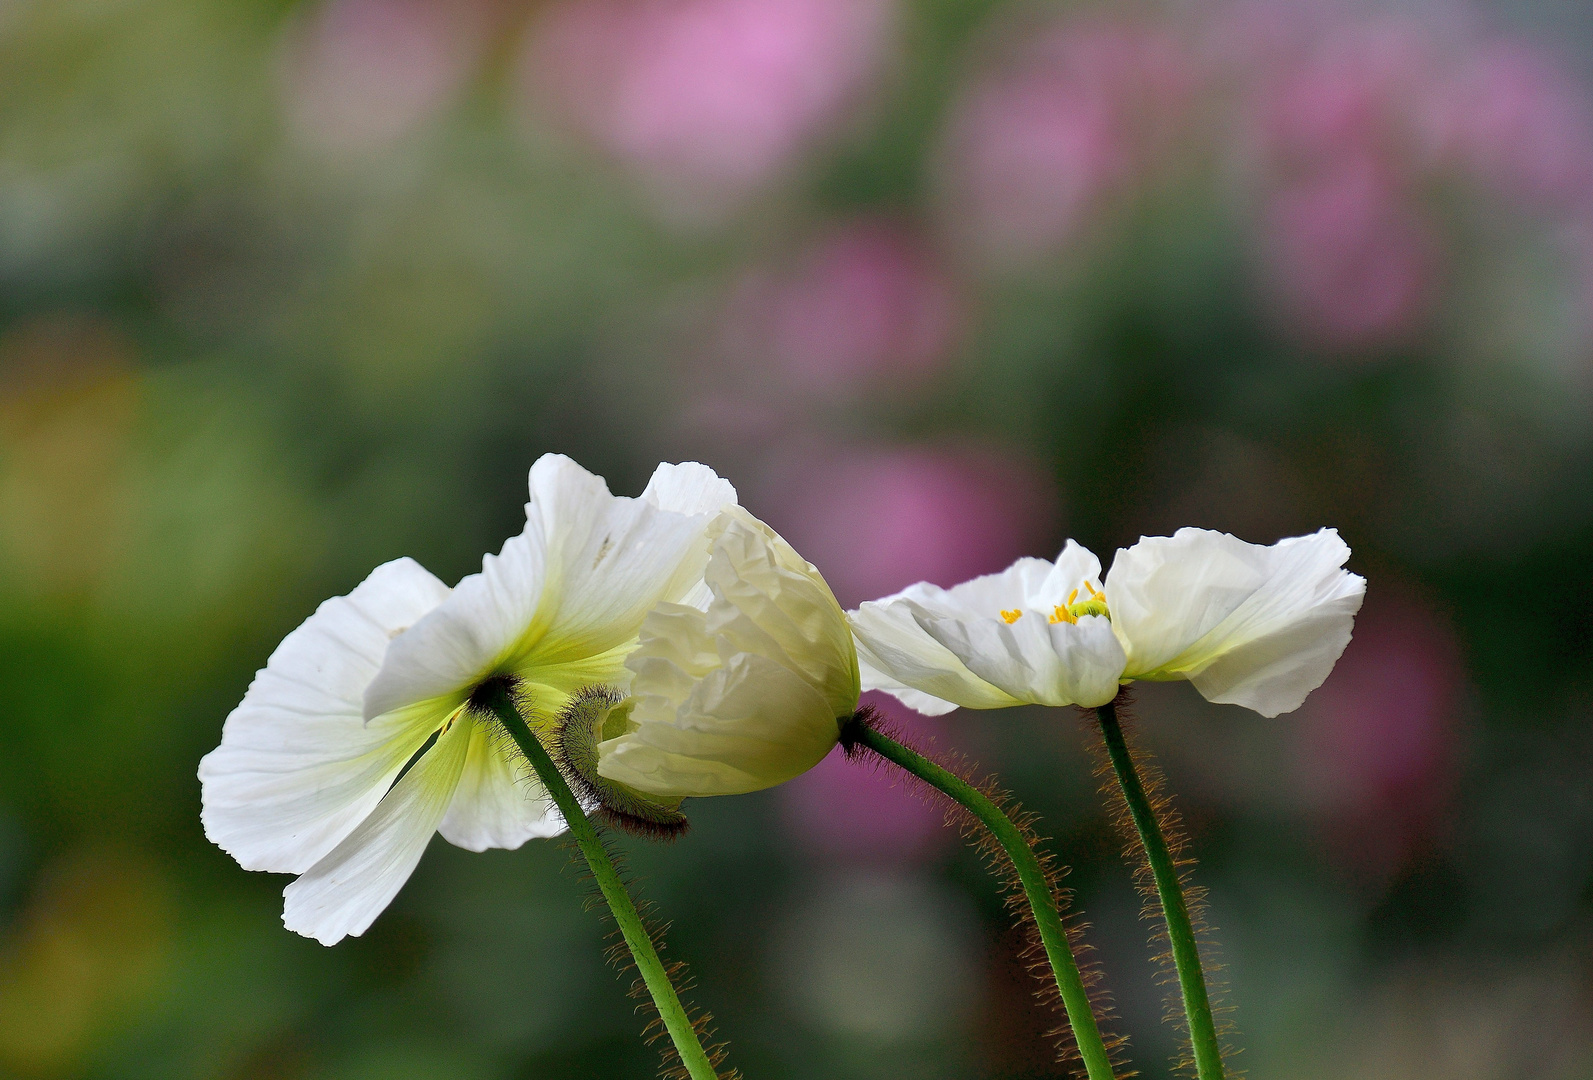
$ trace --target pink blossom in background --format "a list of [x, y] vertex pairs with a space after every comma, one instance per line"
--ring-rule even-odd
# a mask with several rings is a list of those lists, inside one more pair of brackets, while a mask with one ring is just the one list
[[[1242, 55], [1229, 46], [1222, 50], [1249, 97], [1258, 146], [1270, 169], [1332, 168], [1348, 157], [1376, 157], [1384, 168], [1410, 176], [1444, 170], [1490, 185], [1499, 194], [1535, 202], [1576, 203], [1593, 195], [1593, 99], [1549, 51], [1524, 40], [1480, 37], [1461, 21], [1434, 11], [1419, 21], [1391, 16], [1360, 17], [1340, 11], [1324, 24], [1283, 3], [1270, 3], [1274, 22], [1294, 20], [1293, 32], [1253, 39], [1254, 55]], [[1259, 9], [1253, 5], [1239, 9], [1251, 19]]]
[[947, 587], [978, 574], [997, 571], [1024, 554], [1052, 554], [1041, 547], [1057, 532], [1055, 487], [1034, 463], [1010, 451], [981, 447], [920, 447], [836, 452], [826, 456], [806, 454], [764, 492], [763, 516], [822, 571], [843, 605], [852, 607], [924, 579]]
[[1535, 203], [1587, 206], [1593, 199], [1593, 108], [1587, 88], [1570, 77], [1549, 55], [1522, 42], [1493, 41], [1459, 63], [1440, 94], [1432, 101], [1426, 118], [1433, 141], [1447, 164], [1466, 170], [1504, 194]]
[[817, 137], [832, 129], [871, 82], [884, 60], [893, 14], [892, 0], [566, 0], [553, 6], [535, 25], [525, 64], [533, 94], [544, 99], [602, 149], [686, 200], [742, 195], [771, 180]]
[[1371, 595], [1358, 618], [1352, 641], [1330, 677], [1289, 720], [1297, 735], [1298, 792], [1322, 822], [1327, 837], [1346, 859], [1376, 880], [1386, 879], [1428, 837], [1452, 784], [1457, 746], [1456, 727], [1463, 668], [1457, 640], [1447, 620], [1411, 598]]
[[306, 140], [327, 151], [367, 151], [385, 146], [440, 112], [470, 75], [485, 43], [488, 15], [484, 4], [470, 0], [332, 0], [318, 10], [290, 43], [283, 74], [287, 110], [294, 127]]
[[[777, 789], [782, 818], [788, 831], [807, 855], [829, 861], [858, 861], [877, 865], [923, 862], [956, 843], [956, 831], [945, 828], [945, 806], [912, 789], [909, 776], [898, 769], [851, 761], [837, 748], [817, 767]], [[868, 693], [863, 702], [884, 713], [893, 728], [920, 748], [930, 748], [932, 740], [945, 744], [945, 719], [920, 716], [884, 694]]]
[[1400, 342], [1419, 329], [1432, 308], [1439, 265], [1436, 230], [1429, 225], [1414, 194], [1422, 165], [1415, 104], [1432, 97], [1437, 69], [1435, 45], [1404, 20], [1381, 19], [1317, 28], [1295, 36], [1275, 35], [1256, 58], [1229, 57], [1240, 85], [1240, 145], [1258, 175], [1261, 284], [1286, 332], [1313, 345], [1339, 351], [1371, 350]]
[[1566, 226], [1593, 207], [1593, 112], [1588, 94], [1545, 51], [1524, 42], [1482, 37], [1462, 12], [1429, 11], [1420, 18], [1280, 2], [1241, 5], [1225, 19], [1249, 19], [1269, 29], [1243, 38], [1253, 55], [1227, 41], [1219, 49], [1238, 94], [1238, 149], [1258, 188], [1261, 283], [1286, 331], [1316, 346], [1342, 352], [1374, 350], [1408, 340], [1437, 308], [1446, 256], [1432, 209], [1441, 205], [1440, 192], [1471, 186], [1513, 203], [1570, 213]]
[[1132, 22], [1101, 21], [1052, 26], [1008, 47], [956, 105], [949, 127], [945, 154], [947, 213], [954, 229], [981, 250], [998, 257], [1029, 258], [1073, 238], [1109, 194], [1129, 184], [1167, 148], [1201, 79], [1188, 51], [1169, 31]]
[[1268, 170], [1288, 175], [1316, 171], [1336, 171], [1352, 161], [1372, 160], [1389, 173], [1410, 174], [1413, 163], [1406, 160], [1418, 149], [1416, 107], [1436, 93], [1438, 63], [1433, 43], [1415, 27], [1400, 21], [1382, 20], [1331, 29], [1318, 39], [1292, 43], [1262, 57], [1236, 58], [1251, 101], [1245, 105], [1255, 129], [1251, 135]]
[[1431, 309], [1437, 268], [1436, 237], [1416, 206], [1374, 162], [1349, 161], [1334, 169], [1297, 180], [1270, 193], [1261, 224], [1267, 283], [1288, 331], [1317, 344], [1339, 349], [1371, 348], [1396, 342], [1417, 330]]
[[773, 366], [786, 384], [828, 397], [863, 387], [896, 389], [925, 381], [941, 367], [954, 343], [960, 320], [959, 302], [952, 284], [922, 241], [903, 227], [877, 220], [862, 220], [837, 229], [809, 248], [794, 266], [783, 272], [750, 274], [732, 304], [726, 327], [727, 351], [733, 356]]

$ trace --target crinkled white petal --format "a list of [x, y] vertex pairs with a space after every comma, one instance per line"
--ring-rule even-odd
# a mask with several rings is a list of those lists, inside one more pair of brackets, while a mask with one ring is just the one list
[[[1021, 558], [999, 573], [981, 576], [945, 590], [922, 582], [894, 596], [863, 605], [850, 615], [864, 671], [864, 687], [895, 694], [903, 703], [932, 715], [947, 711], [953, 704], [976, 708], [998, 708], [1027, 703], [1098, 705], [1116, 696], [1124, 656], [1105, 618], [1090, 615], [1075, 623], [1049, 621], [1052, 613], [1086, 583], [1099, 581], [1099, 562], [1091, 552], [1070, 539], [1054, 563], [1038, 558]], [[1017, 613], [1009, 623], [1003, 614]]]
[[448, 809], [461, 776], [475, 724], [468, 715], [461, 715], [383, 797], [372, 812], [336, 847], [284, 890], [284, 926], [329, 946], [347, 936], [360, 936], [398, 893], [415, 868]]
[[1050, 623], [1041, 611], [1030, 610], [1010, 624], [998, 617], [946, 618], [915, 606], [914, 617], [926, 631], [960, 659], [975, 675], [1020, 701], [1051, 706], [1082, 705], [1091, 707], [1104, 704], [1116, 695], [1125, 657], [1107, 618], [1087, 615], [1075, 624], [1064, 622]]
[[719, 476], [708, 466], [694, 461], [676, 464], [662, 463], [657, 467], [641, 497], [664, 510], [686, 515], [715, 514], [737, 504], [737, 494], [732, 484]]
[[736, 507], [722, 515], [711, 531], [714, 546], [705, 577], [713, 598], [706, 613], [685, 605], [663, 604], [644, 621], [638, 648], [626, 663], [633, 673], [631, 732], [599, 745], [599, 774], [646, 792], [670, 797], [743, 793], [783, 782], [815, 765], [837, 741], [840, 720], [855, 711], [860, 690], [856, 655], [843, 613], [819, 573], [765, 525]]
[[[737, 494], [730, 482], [719, 477], [708, 467], [699, 463], [689, 462], [676, 465], [660, 464], [641, 496], [666, 510], [688, 515], [713, 514], [737, 505]], [[705, 581], [698, 579], [677, 601], [703, 611], [707, 609], [713, 595]]]
[[[597, 682], [624, 683], [623, 655], [647, 611], [660, 602], [686, 599], [700, 582], [707, 555], [708, 512], [680, 513], [666, 507], [679, 506], [697, 511], [733, 497], [733, 490], [700, 465], [659, 469], [646, 496], [636, 499], [612, 496], [603, 481], [562, 455], [546, 455], [532, 466], [526, 530], [506, 544], [500, 556], [485, 558], [482, 572], [462, 580], [445, 603], [393, 642], [384, 664], [366, 694], [365, 716], [373, 717], [415, 701], [449, 695], [497, 671], [515, 671], [545, 685], [552, 700], [538, 701], [538, 708], [557, 709], [571, 687]], [[568, 665], [575, 667], [561, 677], [555, 669]]]
[[[647, 793], [669, 797], [743, 794], [783, 783], [817, 765], [835, 745], [840, 728], [823, 696], [798, 674], [766, 657], [743, 653], [733, 655], [692, 681], [691, 689], [674, 709], [672, 722], [649, 714], [632, 733], [599, 744], [599, 774]], [[638, 658], [637, 679], [663, 685], [673, 681], [673, 674], [654, 674], [648, 658]], [[663, 695], [649, 695], [638, 699], [634, 715]]]
[[832, 717], [849, 716], [855, 711], [860, 691], [855, 649], [845, 615], [819, 571], [768, 526], [738, 507], [723, 514], [709, 531], [714, 544], [704, 579], [717, 602], [708, 611], [707, 628], [734, 650], [768, 656], [807, 679], [828, 701]]
[[451, 804], [437, 830], [455, 846], [478, 852], [492, 848], [515, 849], [529, 839], [557, 836], [565, 831], [566, 824], [532, 770], [507, 734], [496, 725], [477, 722], [471, 735], [463, 770]]
[[1070, 538], [1051, 569], [1036, 591], [1028, 597], [1028, 604], [1037, 610], [1049, 613], [1058, 605], [1066, 604], [1076, 591], [1082, 596], [1088, 596], [1082, 584], [1088, 582], [1100, 589], [1101, 583], [1101, 570], [1099, 559], [1091, 552]]
[[872, 655], [861, 641], [857, 641], [861, 686], [864, 691], [874, 690], [890, 694], [907, 707], [924, 715], [939, 716], [953, 711], [959, 707], [956, 703], [944, 700], [906, 686], [882, 672], [874, 663]]
[[404, 711], [364, 724], [362, 695], [379, 668], [391, 639], [444, 601], [450, 590], [407, 557], [379, 566], [350, 595], [330, 599], [282, 641], [226, 721], [220, 745], [199, 763], [205, 835], [248, 869], [302, 874], [333, 849], [376, 805], [398, 772], [442, 719]]
[[1171, 537], [1145, 538], [1131, 548], [1118, 552], [1105, 584], [1114, 627], [1128, 655], [1128, 677], [1155, 679], [1189, 678], [1208, 700], [1243, 705], [1269, 717], [1295, 709], [1326, 678], [1349, 639], [1365, 587], [1365, 579], [1341, 569], [1350, 551], [1332, 528], [1265, 546], [1250, 544], [1224, 533], [1186, 527]]
[[946, 591], [921, 582], [891, 597], [865, 603], [848, 614], [863, 669], [882, 677], [865, 679], [863, 687], [895, 694], [905, 705], [915, 708], [921, 703], [897, 693], [897, 687], [906, 687], [930, 699], [976, 709], [1004, 708], [1024, 703], [973, 672], [954, 652], [931, 635], [915, 618], [914, 608], [948, 610], [942, 599]]
[[1028, 557], [1019, 559], [1003, 571], [974, 578], [944, 590], [927, 584], [910, 587], [898, 596], [940, 616], [959, 618], [982, 617], [998, 618], [1002, 610], [1019, 609], [1042, 602], [1048, 586], [1066, 592], [1060, 585], [1053, 585], [1057, 570], [1051, 562], [1039, 558]]

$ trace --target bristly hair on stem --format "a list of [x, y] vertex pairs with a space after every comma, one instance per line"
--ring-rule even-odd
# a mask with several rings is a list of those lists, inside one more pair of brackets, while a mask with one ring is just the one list
[[[605, 961], [619, 976], [634, 975], [626, 995], [637, 1003], [634, 1010], [648, 1019], [641, 1032], [644, 1044], [656, 1047], [662, 1057], [659, 1076], [664, 1080], [690, 1080], [690, 1075], [669, 1035], [652, 995], [638, 969], [634, 955], [617, 924], [606, 936]], [[650, 941], [662, 960], [666, 949], [665, 937], [670, 924], [654, 919], [652, 901], [643, 898], [623, 854], [608, 835], [599, 837], [633, 901]], [[744, 1080], [738, 1068], [720, 1071], [728, 1052], [728, 1042], [714, 1042], [713, 1014], [682, 1000], [682, 1005], [711, 1064], [722, 1080]], [[612, 913], [578, 844], [568, 838], [563, 844], [587, 891], [583, 907], [612, 923]], [[685, 962], [665, 960], [665, 972], [681, 998], [696, 985]]]
[[675, 840], [689, 831], [689, 820], [679, 809], [682, 799], [666, 800], [648, 796], [601, 776], [598, 771], [598, 743], [602, 740], [604, 723], [612, 712], [624, 705], [624, 695], [612, 686], [596, 685], [584, 687], [571, 696], [556, 718], [550, 752], [582, 802], [600, 820], [623, 831], [651, 840]]
[[1039, 816], [1027, 811], [987, 773], [965, 756], [922, 747], [871, 707], [865, 706], [842, 729], [840, 743], [848, 760], [890, 770], [910, 794], [944, 810], [946, 824], [956, 829], [998, 879], [1005, 906], [1026, 943], [1018, 959], [1037, 984], [1033, 994], [1059, 1020], [1045, 1035], [1055, 1046], [1056, 1058], [1075, 1074], [1082, 1064], [1072, 1026], [1068, 1023], [1060, 992], [1024, 887], [1010, 858], [996, 837], [967, 809], [919, 777], [898, 767], [858, 740], [864, 728], [875, 730], [915, 751], [981, 793], [1011, 820], [1039, 861], [1045, 881], [1063, 921], [1069, 949], [1075, 957], [1116, 1076], [1125, 1080], [1138, 1074], [1124, 1070], [1127, 1035], [1107, 1033], [1106, 1024], [1116, 1016], [1098, 961], [1088, 957], [1094, 948], [1082, 939], [1089, 925], [1070, 911], [1072, 891], [1061, 884], [1068, 871], [1043, 844], [1044, 839], [1034, 828]]
[[[1166, 789], [1165, 776], [1152, 755], [1140, 745], [1135, 733], [1131, 691], [1124, 687], [1113, 702], [1123, 738], [1178, 875], [1201, 960], [1221, 1047], [1226, 1075], [1237, 1080], [1244, 1074], [1226, 1063], [1237, 1051], [1226, 1042], [1236, 1035], [1232, 1007], [1220, 1004], [1224, 985], [1218, 975], [1223, 970], [1205, 915], [1207, 890], [1191, 881], [1197, 861], [1190, 852], [1182, 816]], [[1143, 900], [1141, 919], [1155, 924], [1152, 940], [1158, 985], [1169, 987], [1164, 1019], [1180, 1033], [1180, 1049], [1173, 1071], [1189, 1076], [1196, 1076], [1196, 1063], [1166, 919], [1152, 867], [1101, 735], [1100, 723], [1095, 710], [1081, 707], [1078, 711], [1095, 764], [1094, 771], [1111, 820], [1122, 841], [1124, 861], [1132, 868], [1134, 883]]]
[[[712, 1043], [712, 1015], [679, 1001], [678, 993], [691, 983], [683, 962], [663, 963], [665, 927], [650, 918], [651, 904], [633, 900], [637, 887], [609, 836], [587, 818], [561, 764], [550, 754], [524, 718], [533, 715], [533, 704], [520, 679], [502, 674], [485, 681], [473, 691], [467, 706], [507, 740], [505, 752], [537, 781], [538, 795], [559, 807], [571, 826], [564, 845], [578, 860], [581, 878], [588, 884], [587, 910], [597, 909], [615, 925], [605, 957], [618, 973], [637, 972], [628, 996], [638, 1000], [637, 1011], [650, 1017], [642, 1032], [645, 1043], [658, 1046], [662, 1060], [659, 1074], [667, 1080], [689, 1080], [707, 1071], [720, 1080], [742, 1080], [738, 1070], [719, 1071], [728, 1050], [724, 1043]], [[681, 1032], [668, 1029], [655, 991], [645, 979], [632, 942], [627, 940], [617, 903], [630, 913], [626, 917], [645, 939], [653, 955], [648, 963], [663, 973], [668, 996], [704, 1059], [695, 1073], [680, 1054]], [[606, 896], [599, 863], [610, 885], [617, 888], [617, 897]], [[534, 751], [547, 774], [544, 778], [528, 755]]]

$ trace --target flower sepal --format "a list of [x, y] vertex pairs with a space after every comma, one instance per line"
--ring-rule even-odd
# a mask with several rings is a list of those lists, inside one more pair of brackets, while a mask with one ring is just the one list
[[630, 716], [635, 701], [610, 685], [591, 685], [576, 692], [561, 711], [556, 722], [555, 759], [581, 800], [604, 821], [628, 832], [654, 839], [673, 839], [685, 833], [690, 825], [680, 808], [685, 799], [646, 794], [598, 773], [598, 743], [621, 736], [636, 728]]

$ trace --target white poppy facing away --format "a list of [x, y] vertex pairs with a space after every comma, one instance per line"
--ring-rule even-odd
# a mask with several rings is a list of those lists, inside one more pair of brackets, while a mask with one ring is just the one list
[[1262, 547], [1210, 530], [1183, 528], [1171, 537], [1147, 538], [1117, 553], [1103, 586], [1097, 557], [1070, 540], [1055, 563], [1026, 557], [1005, 570], [945, 590], [924, 582], [848, 613], [857, 639], [864, 688], [885, 690], [919, 711], [935, 715], [957, 707], [996, 708], [1025, 704], [1100, 706], [1112, 700], [1122, 683], [1187, 679], [1210, 701], [1241, 705], [1269, 717], [1294, 710], [1325, 679], [1348, 643], [1366, 580], [1342, 569], [1350, 551], [1332, 528]]
[[725, 511], [711, 528], [712, 550], [704, 580], [713, 597], [705, 609], [663, 603], [642, 623], [640, 647], [626, 661], [633, 674], [630, 712], [625, 726], [597, 745], [599, 775], [658, 797], [740, 794], [780, 784], [816, 765], [836, 744], [841, 728], [857, 710], [861, 684], [857, 656], [845, 615], [820, 573], [769, 527], [738, 507]]
[[328, 600], [276, 649], [224, 726], [221, 744], [200, 763], [205, 834], [247, 869], [300, 874], [285, 890], [284, 925], [327, 944], [364, 931], [406, 882], [434, 833], [466, 849], [510, 848], [564, 831], [565, 824], [502, 733], [466, 707], [472, 691], [493, 676], [511, 676], [534, 710], [529, 723], [545, 736], [559, 709], [592, 686], [629, 687], [626, 663], [648, 612], [661, 603], [704, 604], [709, 525], [737, 499], [731, 485], [700, 464], [660, 465], [640, 499], [611, 496], [603, 481], [562, 456], [547, 455], [532, 466], [526, 529], [451, 590], [408, 558], [381, 565], [349, 595]]

